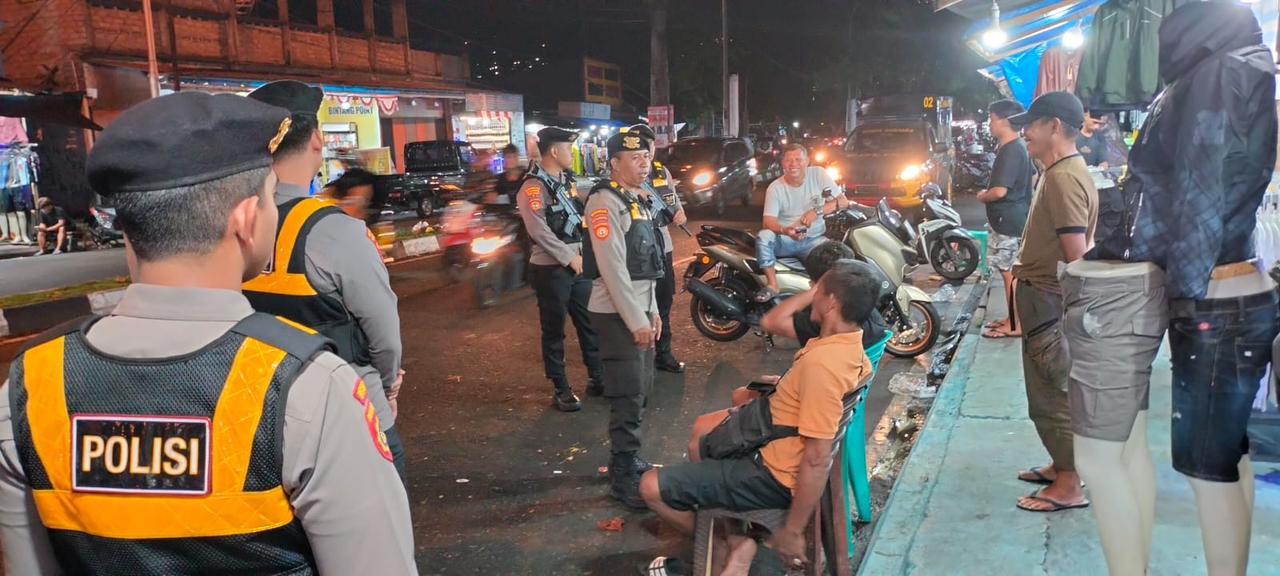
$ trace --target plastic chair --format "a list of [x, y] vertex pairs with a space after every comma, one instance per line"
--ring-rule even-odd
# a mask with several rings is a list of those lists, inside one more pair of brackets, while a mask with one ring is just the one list
[[[893, 336], [893, 332], [887, 332], [884, 338], [876, 344], [864, 350], [873, 369], [872, 377], [854, 413], [850, 428], [854, 433], [846, 435], [843, 449], [845, 501], [849, 501], [849, 494], [852, 493], [859, 521], [866, 523], [872, 520], [871, 495], [866, 455], [865, 416], [865, 402], [888, 343]], [[850, 552], [852, 557], [854, 537], [852, 516], [845, 514]]]
[[980, 242], [980, 258], [979, 269], [982, 274], [986, 274], [989, 271], [987, 257], [989, 240], [987, 231], [983, 230], [969, 230], [969, 233]]

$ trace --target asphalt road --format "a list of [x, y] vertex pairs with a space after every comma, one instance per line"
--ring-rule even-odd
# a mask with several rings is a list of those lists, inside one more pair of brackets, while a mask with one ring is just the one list
[[0, 260], [0, 296], [42, 291], [80, 284], [109, 278], [129, 276], [124, 248], [78, 252], [55, 255], [32, 256]]
[[[551, 385], [542, 377], [536, 303], [528, 289], [510, 295], [494, 308], [477, 310], [465, 285], [429, 291], [424, 280], [438, 275], [438, 261], [430, 259], [391, 267], [393, 286], [400, 298], [406, 376], [398, 425], [406, 446], [417, 552], [421, 574], [472, 574], [603, 575], [628, 574], [657, 555], [690, 556], [692, 543], [660, 524], [652, 514], [627, 512], [607, 499], [607, 483], [596, 470], [607, 463], [607, 404], [599, 398], [585, 398], [583, 412], [563, 414], [551, 408]], [[761, 340], [751, 335], [733, 343], [716, 343], [701, 337], [691, 325], [688, 294], [678, 294], [672, 312], [675, 351], [689, 366], [683, 376], [659, 372], [644, 426], [644, 458], [661, 464], [682, 461], [690, 427], [697, 415], [727, 407], [732, 390], [759, 375], [782, 373], [797, 348], [794, 342], [780, 341], [777, 348], [766, 352]], [[868, 400], [868, 432], [877, 424], [891, 397], [887, 386], [893, 375], [914, 367], [913, 361], [886, 357]], [[750, 229], [759, 227], [759, 196], [750, 208], [734, 207], [721, 223]], [[569, 376], [580, 394], [586, 377], [572, 329], [567, 342]], [[676, 260], [686, 259], [697, 249], [694, 240], [676, 232]], [[627, 522], [621, 534], [598, 530], [596, 522], [620, 516]], [[927, 270], [918, 270], [913, 280], [931, 293], [938, 287]], [[6, 374], [15, 343], [0, 344], [0, 369]], [[967, 195], [958, 201], [970, 227], [981, 227], [981, 220], [970, 220], [972, 197]], [[67, 257], [97, 256], [123, 260], [117, 253], [92, 253]], [[707, 222], [694, 213], [690, 229]], [[0, 282], [10, 282], [10, 273], [0, 268]], [[950, 303], [938, 305], [949, 317]], [[33, 269], [30, 273], [49, 274], [48, 269]]]

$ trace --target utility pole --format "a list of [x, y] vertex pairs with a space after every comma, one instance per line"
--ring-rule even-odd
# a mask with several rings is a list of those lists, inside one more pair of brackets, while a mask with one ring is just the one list
[[722, 29], [721, 27], [722, 61], [722, 134], [727, 133], [729, 121], [729, 90], [728, 57], [727, 10], [727, 0], [721, 0]]
[[168, 31], [168, 41], [172, 66], [172, 73], [173, 89], [175, 93], [181, 91], [181, 86], [179, 62], [176, 33], [175, 18], [173, 12], [173, 0], [166, 0], [164, 8]]
[[668, 58], [667, 29], [667, 12], [668, 0], [650, 0], [651, 50], [651, 81], [650, 106], [664, 106], [670, 104], [670, 84]]
[[144, 21], [146, 30], [148, 54], [148, 63], [149, 67], [148, 76], [150, 87], [151, 97], [155, 98], [159, 96], [159, 82], [158, 69], [155, 40], [155, 30], [154, 26], [151, 0], [143, 0]]

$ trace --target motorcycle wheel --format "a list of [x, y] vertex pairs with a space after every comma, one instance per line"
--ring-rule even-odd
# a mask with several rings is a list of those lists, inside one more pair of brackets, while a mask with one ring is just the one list
[[906, 313], [908, 317], [904, 320], [895, 318], [890, 324], [895, 336], [886, 344], [886, 351], [895, 357], [906, 358], [913, 358], [931, 349], [938, 339], [942, 320], [932, 302], [912, 301]]
[[[980, 261], [979, 247], [971, 238], [957, 238], [934, 243], [930, 248], [930, 260], [935, 270], [946, 279], [955, 282], [962, 281], [975, 271]], [[952, 261], [944, 243], [948, 242], [959, 257], [959, 261]]]
[[[730, 342], [742, 338], [750, 329], [750, 325], [746, 322], [724, 318], [715, 312], [697, 296], [693, 295], [690, 302], [691, 318], [696, 329], [703, 335], [712, 340], [720, 342]], [[740, 282], [732, 279], [716, 277], [707, 282], [716, 290], [740, 301], [746, 302], [748, 291]]]

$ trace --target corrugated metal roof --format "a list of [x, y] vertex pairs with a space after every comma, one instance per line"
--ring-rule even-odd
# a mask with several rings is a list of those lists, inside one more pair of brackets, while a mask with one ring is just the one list
[[975, 20], [965, 35], [967, 45], [990, 62], [996, 62], [1058, 38], [1078, 22], [1085, 27], [1091, 24], [1092, 14], [1107, 0], [998, 0], [1001, 11], [1001, 26], [1008, 35], [1006, 44], [994, 50], [989, 49], [981, 43], [981, 35], [992, 27], [990, 15], [991, 2], [987, 0], [935, 0], [935, 10], [947, 9]]

